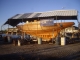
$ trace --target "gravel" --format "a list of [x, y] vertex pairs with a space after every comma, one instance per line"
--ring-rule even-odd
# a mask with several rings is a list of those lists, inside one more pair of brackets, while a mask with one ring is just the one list
[[1, 44], [0, 47], [0, 60], [80, 60], [80, 41], [79, 43], [71, 44], [63, 46], [59, 45], [51, 44], [40, 44], [42, 45], [35, 44], [31, 44], [19, 46], [15, 46], [12, 44]]

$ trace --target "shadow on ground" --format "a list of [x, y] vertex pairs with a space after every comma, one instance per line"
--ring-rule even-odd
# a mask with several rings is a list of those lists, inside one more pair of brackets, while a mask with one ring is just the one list
[[49, 56], [51, 55], [43, 55], [31, 54], [19, 53], [15, 53], [3, 55], [0, 55], [0, 60], [80, 60], [80, 51], [78, 52], [65, 57], [61, 58], [52, 56], [53, 55]]

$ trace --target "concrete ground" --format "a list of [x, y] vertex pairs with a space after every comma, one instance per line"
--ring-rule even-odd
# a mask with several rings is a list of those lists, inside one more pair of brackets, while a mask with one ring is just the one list
[[0, 60], [80, 60], [80, 42], [77, 43], [71, 44], [70, 44], [63, 46], [52, 44], [40, 44], [42, 45], [35, 44], [31, 44], [20, 46], [15, 46], [12, 44], [0, 44]]

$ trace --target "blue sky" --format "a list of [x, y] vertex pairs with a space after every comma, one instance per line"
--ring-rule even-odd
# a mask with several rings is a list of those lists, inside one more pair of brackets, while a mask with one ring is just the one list
[[[24, 13], [33, 12], [41, 12], [55, 10], [61, 10], [63, 6], [64, 8], [64, 10], [69, 9], [74, 9], [79, 11], [79, 15], [78, 19], [80, 20], [80, 6], [79, 8], [80, 4], [80, 0], [0, 0], [0, 28], [2, 24], [3, 25], [7, 20], [9, 18], [15, 15], [16, 14]], [[5, 29], [9, 26], [4, 26], [3, 30], [5, 27]], [[75, 21], [77, 26], [77, 21], [76, 20], [75, 19], [74, 23]]]

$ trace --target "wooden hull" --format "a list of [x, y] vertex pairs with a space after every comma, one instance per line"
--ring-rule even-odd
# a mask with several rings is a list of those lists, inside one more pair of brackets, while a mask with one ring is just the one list
[[55, 25], [47, 26], [42, 26], [40, 25], [40, 21], [36, 22], [31, 22], [23, 25], [19, 25], [16, 27], [22, 31], [22, 32], [26, 32], [26, 33], [31, 35], [34, 36], [42, 38], [44, 41], [44, 39], [48, 41], [52, 38], [56, 38], [56, 37], [60, 32], [61, 30], [71, 26], [74, 25], [74, 22], [70, 22], [58, 23], [53, 24]]

